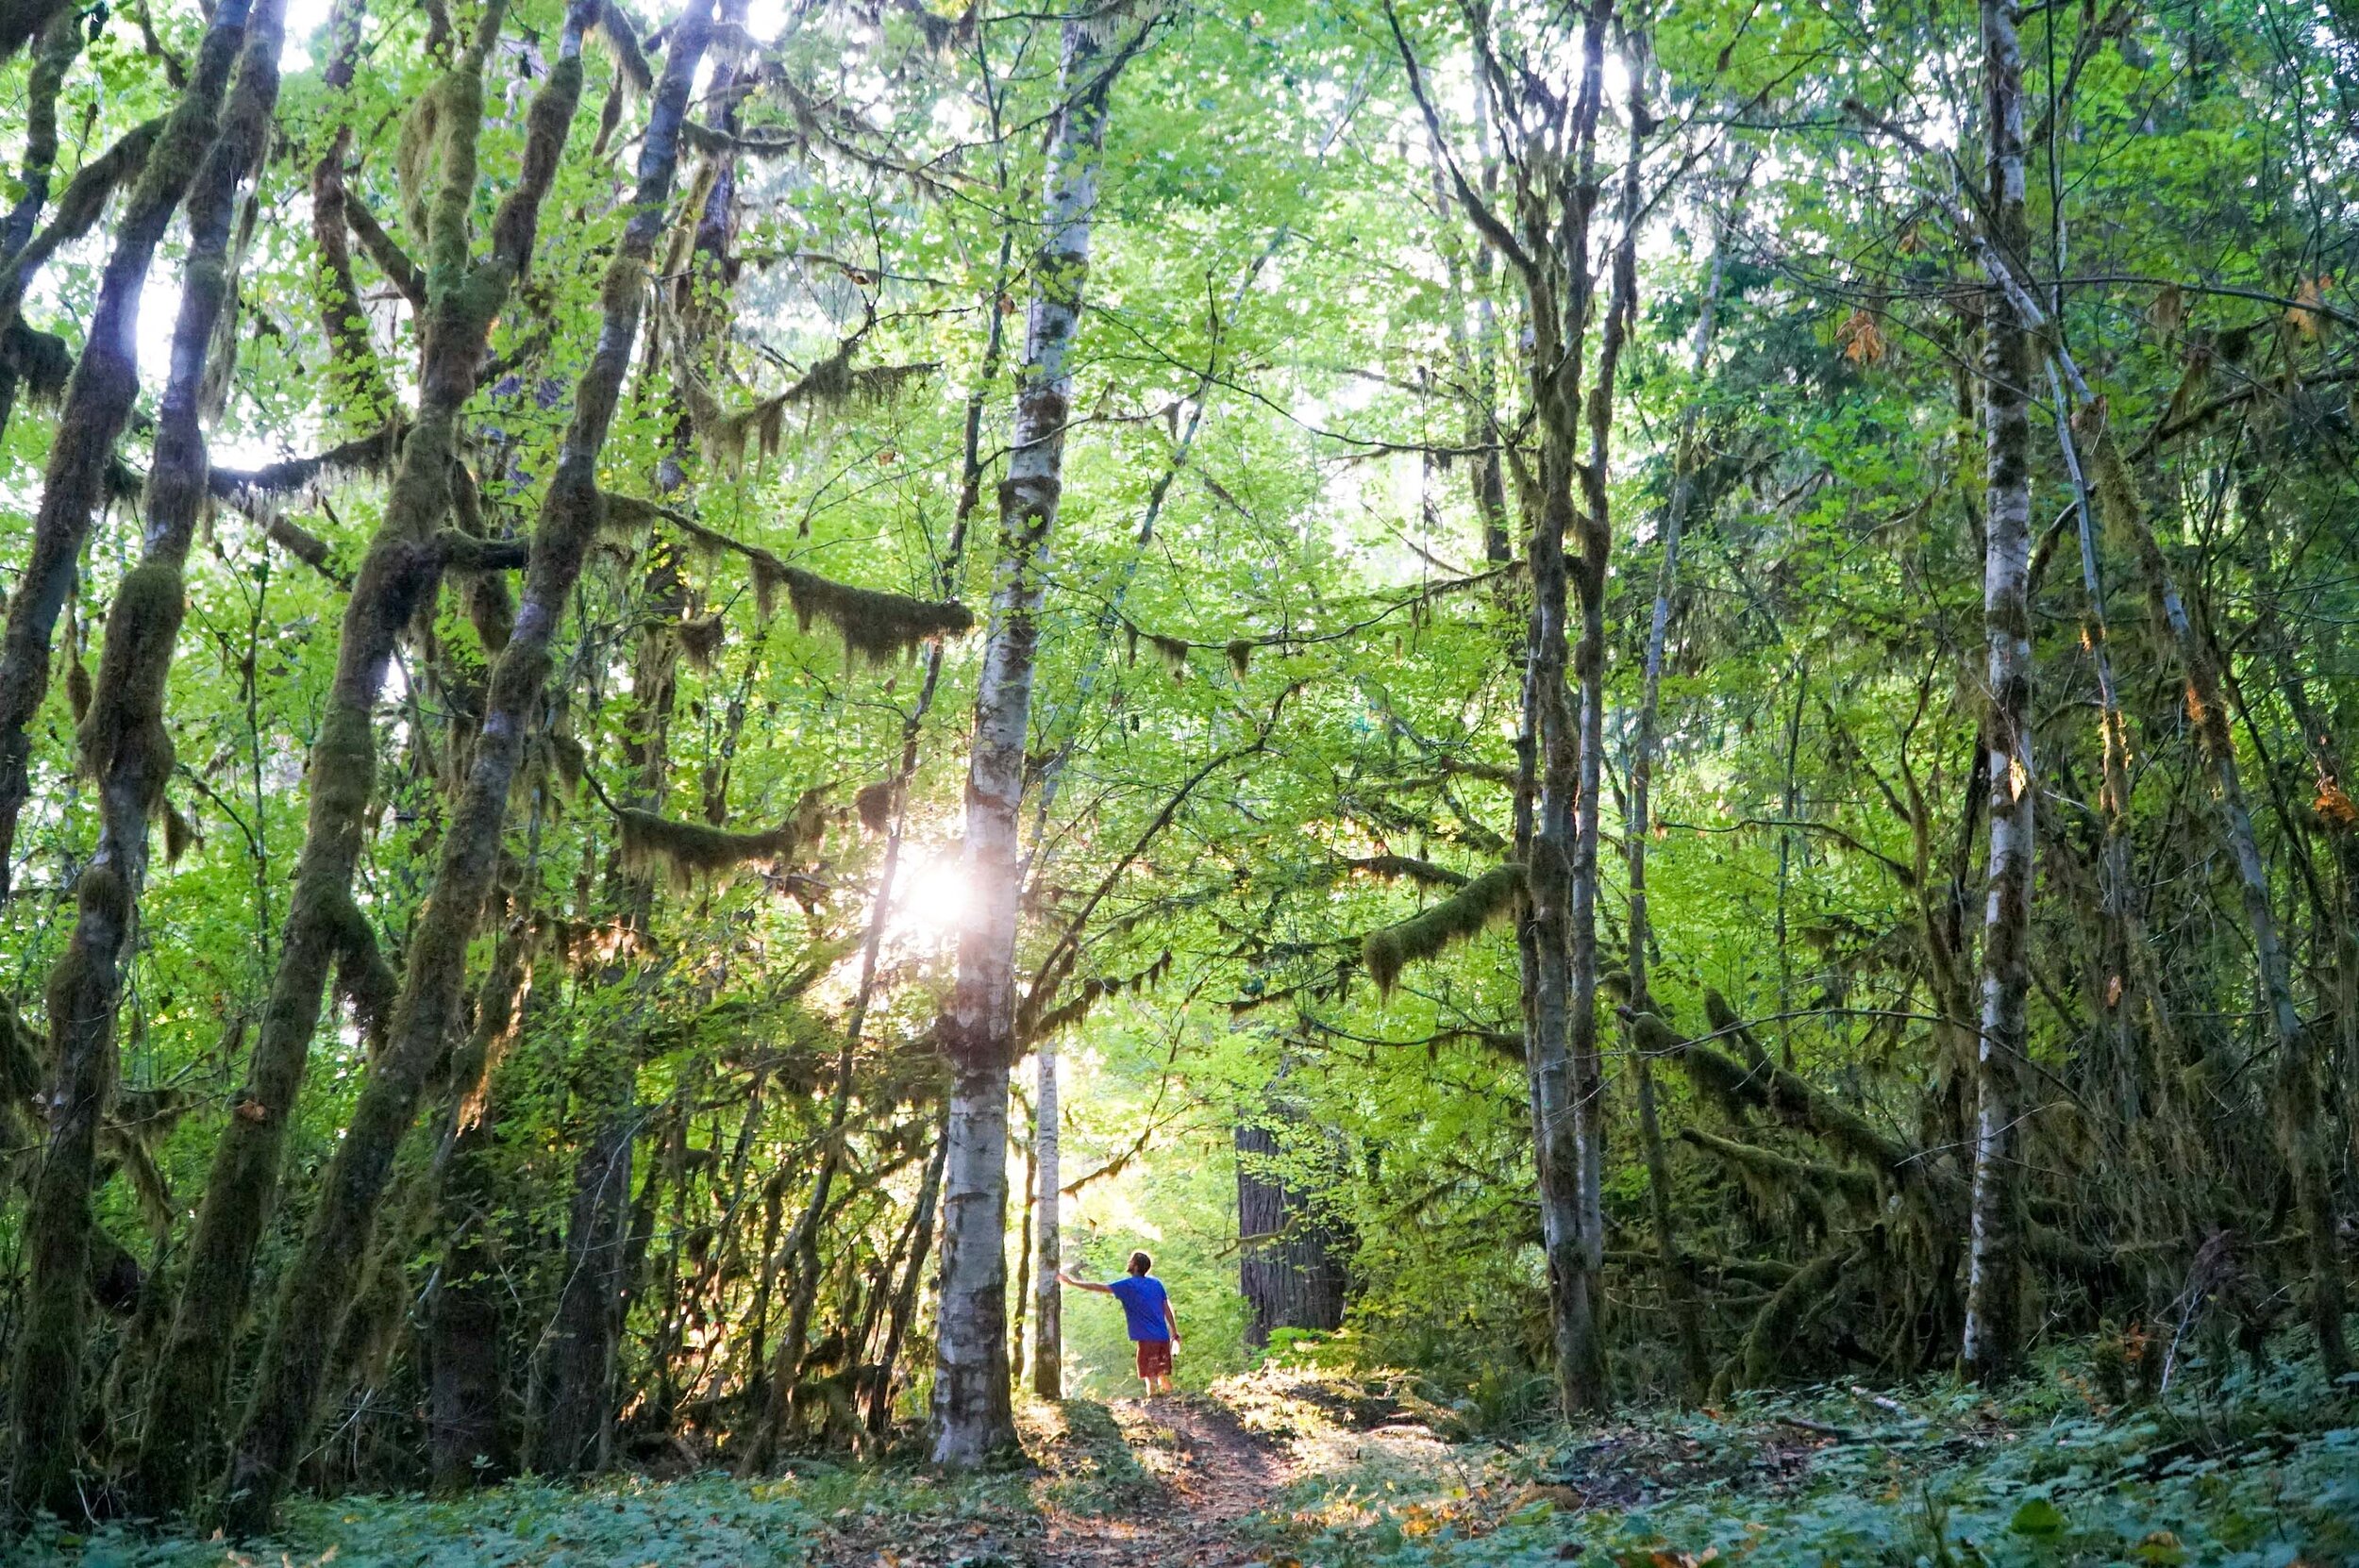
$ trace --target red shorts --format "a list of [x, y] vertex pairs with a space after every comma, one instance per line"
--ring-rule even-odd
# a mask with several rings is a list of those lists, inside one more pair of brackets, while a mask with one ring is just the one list
[[1144, 1340], [1135, 1342], [1137, 1371], [1142, 1378], [1163, 1377], [1171, 1375], [1173, 1364], [1172, 1343], [1168, 1340]]

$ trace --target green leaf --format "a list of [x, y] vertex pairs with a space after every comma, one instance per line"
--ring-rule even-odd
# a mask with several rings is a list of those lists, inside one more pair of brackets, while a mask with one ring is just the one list
[[2044, 1498], [2033, 1498], [2018, 1507], [2010, 1520], [2009, 1530], [2014, 1533], [2042, 1540], [2052, 1539], [2062, 1534], [2067, 1526], [2066, 1517], [2053, 1503]]

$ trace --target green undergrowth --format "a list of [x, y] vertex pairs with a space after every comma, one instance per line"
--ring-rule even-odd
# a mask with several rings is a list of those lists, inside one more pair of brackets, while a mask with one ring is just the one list
[[[1743, 1562], [1759, 1568], [2174, 1565], [2231, 1568], [2359, 1568], [2359, 1379], [2332, 1388], [2305, 1362], [2183, 1367], [2167, 1396], [2139, 1402], [2105, 1398], [2086, 1359], [2064, 1352], [1998, 1399], [1946, 1379], [1884, 1390], [1847, 1384], [1740, 1397], [1719, 1408], [1638, 1412], [1583, 1428], [1535, 1426], [1466, 1436], [1467, 1410], [1425, 1398], [1414, 1375], [1278, 1364], [1219, 1382], [1197, 1412], [1229, 1424], [1293, 1476], [1238, 1532], [1271, 1568], [1512, 1568], [1569, 1560], [1639, 1568]], [[123, 1529], [39, 1531], [8, 1563], [214, 1568], [620, 1568], [793, 1564], [959, 1568], [1059, 1560], [1058, 1546], [1107, 1521], [1201, 1544], [1183, 1449], [1154, 1410], [1080, 1400], [1021, 1410], [1029, 1465], [947, 1481], [906, 1457], [859, 1464], [805, 1459], [773, 1480], [610, 1478], [578, 1488], [518, 1481], [449, 1502], [410, 1497], [293, 1501], [280, 1540], [246, 1546]]]
[[1430, 1447], [1421, 1471], [1397, 1443], [1363, 1443], [1352, 1461], [1304, 1476], [1260, 1526], [1271, 1560], [1327, 1568], [1497, 1568], [1567, 1560], [1662, 1568], [1740, 1562], [1762, 1568], [2109, 1564], [2284, 1568], [2359, 1564], [2359, 1380], [2330, 1389], [2307, 1364], [2211, 1376], [2199, 1361], [2167, 1397], [2137, 1405], [2106, 1405], [2069, 1358], [2061, 1358], [1997, 1400], [1948, 1380], [1886, 1392], [1844, 1385], [1739, 1398], [1719, 1409], [1657, 1412], [1588, 1429]]
[[0, 1543], [0, 1563], [33, 1568], [754, 1568], [840, 1561], [982, 1565], [1020, 1559], [1047, 1509], [1080, 1517], [1111, 1517], [1159, 1503], [1163, 1493], [1152, 1439], [1096, 1401], [1076, 1400], [1060, 1407], [1026, 1406], [1021, 1426], [1033, 1464], [970, 1477], [945, 1480], [907, 1457], [865, 1464], [813, 1458], [794, 1462], [777, 1478], [744, 1483], [719, 1472], [675, 1479], [616, 1476], [577, 1487], [522, 1479], [448, 1501], [411, 1496], [290, 1499], [277, 1539], [243, 1544], [114, 1526], [80, 1532], [47, 1524], [13, 1549]]

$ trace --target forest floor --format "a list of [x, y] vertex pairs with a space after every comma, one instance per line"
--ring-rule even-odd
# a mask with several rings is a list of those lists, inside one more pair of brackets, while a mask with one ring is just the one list
[[283, 1541], [248, 1546], [110, 1527], [85, 1534], [50, 1527], [16, 1548], [0, 1541], [0, 1562], [118, 1568], [1525, 1568], [1575, 1560], [1636, 1568], [2020, 1565], [2199, 1564], [2235, 1568], [2359, 1568], [2359, 1378], [2332, 1388], [2300, 1362], [2193, 1372], [2167, 1397], [2133, 1403], [2100, 1395], [2084, 1365], [2061, 1359], [1997, 1401], [1943, 1378], [1876, 1392], [1847, 1383], [1736, 1399], [1705, 1410], [1635, 1411], [1587, 1426], [1519, 1426], [1467, 1404], [1446, 1410], [1419, 1397], [1416, 1378], [1270, 1369], [1174, 1398], [1027, 1406], [1023, 1417], [1029, 1465], [990, 1476], [946, 1480], [906, 1461], [798, 1460], [776, 1479], [616, 1476], [577, 1489], [521, 1480], [445, 1503], [411, 1497], [299, 1499], [289, 1506]]

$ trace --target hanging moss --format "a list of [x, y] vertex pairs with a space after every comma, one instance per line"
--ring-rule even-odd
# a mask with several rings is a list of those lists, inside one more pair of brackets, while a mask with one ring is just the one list
[[1872, 1208], [1880, 1200], [1880, 1184], [1870, 1173], [1855, 1168], [1799, 1159], [1761, 1145], [1720, 1137], [1695, 1127], [1681, 1128], [1678, 1137], [1714, 1157], [1738, 1174], [1761, 1196], [1792, 1199], [1799, 1193], [1829, 1193]]
[[618, 76], [635, 93], [645, 93], [653, 90], [655, 73], [644, 54], [635, 27], [611, 0], [604, 0], [595, 18], [593, 37], [601, 43], [615, 64]]
[[822, 618], [837, 628], [850, 653], [879, 664], [909, 654], [921, 644], [965, 633], [975, 625], [971, 610], [958, 601], [929, 601], [845, 585], [780, 560], [772, 551], [739, 541], [703, 525], [679, 510], [636, 497], [602, 493], [603, 528], [611, 535], [629, 537], [659, 523], [677, 532], [684, 542], [708, 558], [727, 552], [741, 556], [749, 565], [759, 615], [765, 621], [775, 614], [780, 591], [787, 594], [806, 633]]
[[1524, 869], [1516, 862], [1505, 862], [1481, 875], [1453, 894], [1403, 922], [1369, 933], [1362, 940], [1363, 961], [1380, 993], [1389, 993], [1406, 965], [1431, 958], [1512, 915], [1520, 905], [1524, 888]]
[[1766, 1088], [1758, 1075], [1734, 1058], [1701, 1043], [1681, 1039], [1666, 1023], [1649, 1013], [1639, 1013], [1632, 1016], [1632, 1030], [1641, 1048], [1655, 1056], [1668, 1056], [1680, 1065], [1698, 1093], [1732, 1120], [1741, 1119], [1747, 1111], [1767, 1104]]
[[77, 657], [69, 664], [66, 684], [71, 714], [77, 726], [86, 720], [93, 694], [92, 678], [86, 664]]
[[1099, 1000], [1107, 996], [1150, 990], [1167, 976], [1174, 963], [1174, 954], [1168, 948], [1144, 969], [1129, 976], [1100, 976], [1084, 980], [1072, 999], [1034, 1018], [1019, 1018], [1019, 1037], [1027, 1043], [1048, 1038], [1062, 1029], [1083, 1022]]
[[545, 736], [544, 744], [549, 774], [566, 795], [571, 796], [578, 791], [587, 770], [587, 752], [581, 742], [571, 735], [552, 732]]
[[44, 1064], [49, 1053], [45, 1037], [24, 1023], [11, 1001], [0, 995], [0, 1104], [8, 1112], [24, 1106], [42, 1092], [47, 1076]]
[[966, 632], [973, 626], [973, 614], [958, 601], [931, 602], [843, 584], [799, 568], [785, 567], [782, 575], [801, 629], [808, 633], [815, 620], [824, 619], [834, 626], [845, 642], [848, 653], [880, 664], [910, 654], [919, 645]]
[[413, 103], [403, 123], [395, 155], [395, 175], [405, 220], [415, 237], [423, 242], [429, 235], [429, 192], [437, 176], [448, 162], [458, 139], [474, 135], [478, 116], [473, 112], [477, 84], [469, 73], [458, 70], [436, 78]]
[[74, 356], [63, 338], [14, 321], [0, 335], [0, 370], [14, 375], [21, 390], [38, 404], [54, 405], [62, 394], [73, 369]]
[[1225, 651], [1233, 674], [1240, 680], [1246, 678], [1249, 672], [1251, 659], [1256, 643], [1250, 639], [1240, 638], [1230, 641], [1225, 646]]
[[1146, 638], [1176, 680], [1183, 678], [1186, 671], [1188, 657], [1193, 645], [1187, 640], [1146, 632]]
[[780, 392], [737, 409], [727, 408], [695, 372], [683, 365], [677, 378], [683, 403], [708, 460], [731, 476], [742, 473], [749, 446], [762, 459], [774, 457], [781, 447], [785, 413], [792, 408], [829, 409], [858, 405], [890, 403], [910, 383], [940, 369], [937, 361], [857, 368], [851, 363], [864, 331], [848, 338]]
[[643, 810], [627, 808], [615, 812], [621, 830], [621, 856], [626, 868], [636, 875], [661, 872], [675, 888], [685, 892], [701, 878], [724, 878], [746, 864], [773, 868], [794, 858], [798, 848], [814, 836], [807, 805], [776, 828], [751, 833], [735, 833], [699, 824], [680, 822]]
[[863, 826], [871, 832], [881, 834], [889, 830], [895, 788], [890, 781], [878, 781], [865, 786], [857, 793], [855, 802], [858, 815]]
[[697, 670], [709, 672], [725, 641], [726, 626], [723, 614], [717, 610], [704, 616], [684, 618], [676, 625], [675, 632], [683, 655]]
[[1511, 787], [1517, 785], [1520, 781], [1517, 770], [1466, 759], [1446, 757], [1440, 759], [1440, 770], [1444, 775], [1468, 777]]
[[167, 800], [164, 806], [163, 836], [166, 864], [176, 864], [191, 846], [202, 846], [203, 836], [195, 822]]

